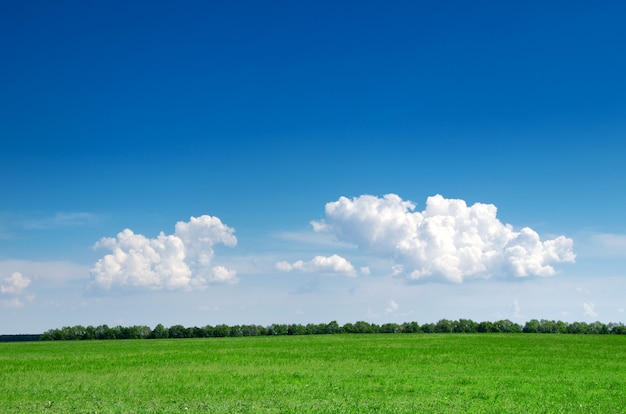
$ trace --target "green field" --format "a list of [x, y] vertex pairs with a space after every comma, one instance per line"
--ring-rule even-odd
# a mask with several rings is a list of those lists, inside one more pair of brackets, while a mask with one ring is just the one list
[[265, 412], [322, 413], [434, 413], [457, 412], [495, 413], [626, 413], [626, 337], [621, 335], [457, 334], [401, 334], [349, 335], [336, 335], [190, 339], [37, 342], [0, 344], [0, 412], [93, 413]]

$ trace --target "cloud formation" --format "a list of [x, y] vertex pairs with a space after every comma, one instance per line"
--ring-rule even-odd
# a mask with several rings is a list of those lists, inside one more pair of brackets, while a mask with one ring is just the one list
[[289, 272], [294, 271], [310, 272], [329, 273], [340, 274], [351, 277], [356, 276], [356, 271], [353, 265], [346, 259], [337, 255], [333, 255], [329, 256], [316, 256], [311, 260], [305, 262], [301, 260], [290, 264], [289, 262], [283, 261], [276, 263], [276, 268], [281, 271]]
[[26, 289], [31, 283], [31, 279], [22, 275], [20, 272], [14, 272], [9, 276], [4, 278], [0, 286], [0, 294], [8, 295], [10, 299], [4, 299], [0, 300], [0, 306], [7, 308], [19, 308], [24, 306], [22, 299], [27, 299], [32, 300], [33, 296], [26, 295]]
[[497, 210], [494, 205], [478, 203], [468, 207], [464, 200], [447, 199], [439, 195], [428, 197], [424, 211], [417, 212], [412, 202], [403, 200], [395, 194], [389, 194], [382, 197], [364, 195], [350, 199], [345, 197], [326, 204], [324, 220], [312, 222], [313, 230], [331, 232], [339, 241], [352, 243], [365, 252], [394, 261], [393, 274], [402, 275], [410, 280], [437, 278], [458, 283], [468, 279], [501, 276], [525, 277], [532, 276], [551, 276], [555, 274], [554, 264], [574, 262], [573, 241], [563, 236], [543, 242], [535, 231], [527, 227], [516, 232], [511, 225], [502, 223], [496, 218]]
[[598, 313], [597, 313], [595, 304], [592, 302], [586, 302], [582, 304], [583, 310], [583, 316], [587, 317], [588, 318], [594, 318], [598, 316]]
[[390, 300], [386, 309], [385, 310], [386, 313], [388, 314], [392, 314], [398, 311], [399, 307], [398, 303], [393, 300]]
[[186, 290], [203, 287], [210, 283], [237, 283], [236, 272], [219, 265], [213, 266], [214, 251], [213, 246], [221, 244], [231, 247], [236, 246], [237, 242], [233, 229], [222, 223], [219, 218], [206, 215], [198, 217], [191, 217], [189, 222], [177, 222], [173, 235], [167, 235], [162, 232], [155, 238], [148, 238], [129, 229], [125, 229], [114, 238], [104, 237], [94, 245], [94, 248], [104, 248], [112, 252], [96, 262], [91, 271], [91, 286], [106, 290], [118, 288], [126, 289], [175, 290]]
[[20, 294], [30, 285], [31, 281], [29, 278], [25, 277], [19, 272], [14, 272], [9, 276], [4, 278], [2, 284], [0, 284], [0, 292], [4, 294], [9, 294], [16, 295]]

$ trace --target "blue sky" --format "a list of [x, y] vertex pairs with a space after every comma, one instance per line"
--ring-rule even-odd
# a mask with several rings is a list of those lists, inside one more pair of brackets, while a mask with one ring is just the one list
[[32, 333], [66, 325], [173, 324], [352, 322], [432, 322], [442, 318], [510, 319], [520, 323], [532, 318], [615, 322], [624, 321], [626, 277], [626, 170], [623, 166], [626, 104], [625, 6], [620, 2], [483, 3], [451, 2], [184, 2], [35, 2], [4, 2], [0, 7], [0, 138], [0, 333]]

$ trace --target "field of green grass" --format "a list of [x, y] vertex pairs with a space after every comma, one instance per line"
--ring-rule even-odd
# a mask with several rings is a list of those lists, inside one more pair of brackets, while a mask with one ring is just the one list
[[187, 413], [200, 412], [223, 413], [441, 413], [462, 412], [485, 413], [626, 413], [626, 335], [462, 334], [376, 334], [189, 339], [0, 343], [0, 412], [5, 413]]

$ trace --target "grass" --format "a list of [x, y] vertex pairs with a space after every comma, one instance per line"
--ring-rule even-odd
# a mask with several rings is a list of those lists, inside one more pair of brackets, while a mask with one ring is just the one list
[[201, 412], [222, 413], [439, 413], [463, 412], [486, 413], [626, 413], [626, 337], [619, 335], [437, 334], [377, 334], [233, 338], [15, 343], [0, 344], [0, 413], [181, 413]]

